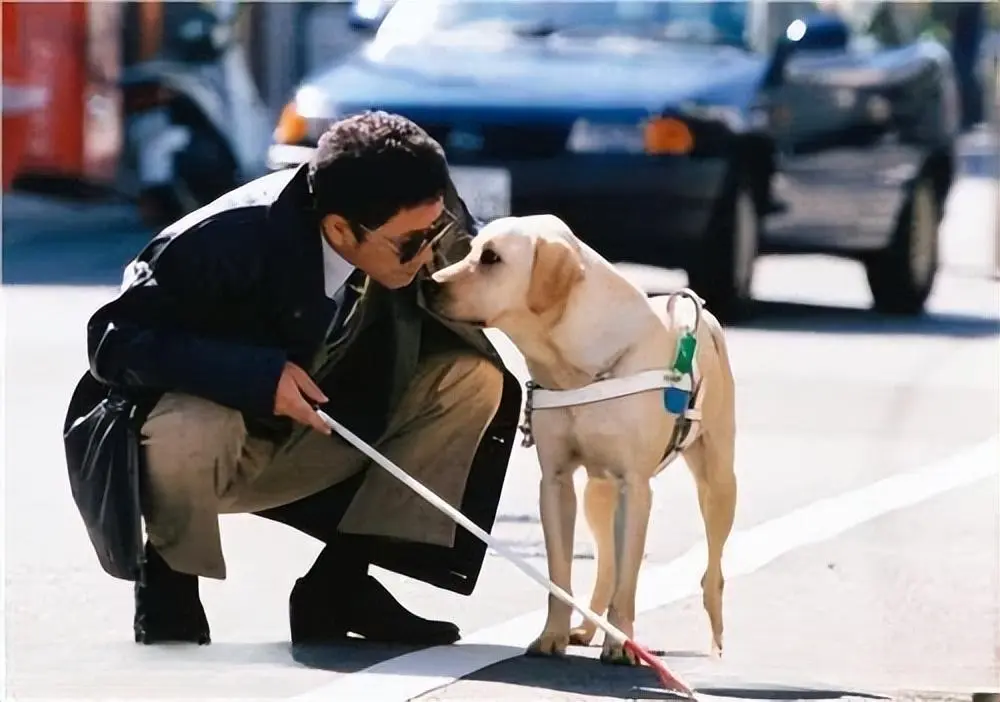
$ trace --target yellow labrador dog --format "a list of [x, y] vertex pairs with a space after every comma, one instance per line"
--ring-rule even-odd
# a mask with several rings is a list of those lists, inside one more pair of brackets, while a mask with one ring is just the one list
[[[577, 501], [572, 476], [581, 465], [588, 474], [583, 508], [597, 548], [597, 575], [590, 607], [632, 637], [636, 591], [651, 507], [651, 480], [678, 455], [682, 454], [696, 481], [699, 503], [707, 538], [707, 568], [702, 579], [703, 601], [711, 625], [713, 654], [721, 655], [723, 632], [722, 602], [724, 581], [721, 565], [723, 549], [733, 525], [737, 493], [734, 465], [734, 382], [721, 325], [708, 311], [692, 304], [680, 304], [678, 296], [648, 297], [598, 253], [575, 237], [565, 222], [551, 215], [499, 218], [482, 228], [466, 258], [435, 273], [430, 306], [443, 317], [504, 331], [525, 358], [535, 389], [526, 400], [527, 437], [536, 436], [541, 471], [540, 512], [551, 581], [570, 592]], [[676, 357], [684, 309], [695, 340], [692, 399], [678, 415], [666, 411], [662, 381]], [[587, 622], [571, 631], [571, 609], [550, 596], [544, 632], [529, 646], [528, 654], [562, 655], [569, 644], [589, 645], [597, 630]], [[629, 653], [606, 638], [601, 656], [603, 662], [638, 664]], [[533, 401], [533, 393], [549, 392], [549, 403]]]

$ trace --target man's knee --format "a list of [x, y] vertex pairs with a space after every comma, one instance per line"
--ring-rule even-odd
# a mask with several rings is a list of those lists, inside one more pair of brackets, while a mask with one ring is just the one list
[[146, 476], [151, 488], [157, 491], [186, 492], [193, 490], [209, 490], [217, 497], [222, 497], [231, 486], [247, 437], [246, 427], [240, 412], [194, 396], [177, 393], [167, 393], [160, 400], [148, 416], [142, 428], [143, 443], [146, 461]]
[[449, 354], [442, 360], [445, 370], [436, 389], [442, 404], [459, 408], [472, 413], [481, 413], [491, 418], [496, 413], [502, 397], [504, 381], [503, 372], [494, 364], [483, 356], [470, 353]]

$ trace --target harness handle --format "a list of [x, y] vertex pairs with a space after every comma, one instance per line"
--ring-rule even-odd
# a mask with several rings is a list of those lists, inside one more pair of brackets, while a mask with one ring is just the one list
[[689, 330], [693, 333], [697, 331], [701, 322], [702, 312], [703, 306], [705, 301], [692, 290], [686, 287], [670, 293], [667, 302], [667, 313], [671, 320], [674, 321], [674, 309], [676, 304], [677, 298], [681, 297], [689, 299], [693, 304], [695, 311], [695, 319], [694, 326]]
[[[667, 303], [667, 311], [673, 327], [675, 301], [680, 297], [690, 299], [695, 309], [694, 327], [683, 325], [683, 332], [678, 341], [677, 354], [672, 365], [664, 374], [660, 372], [660, 382], [656, 382], [647, 389], [664, 388], [665, 409], [672, 414], [685, 418], [690, 408], [690, 395], [696, 390], [694, 377], [695, 335], [701, 322], [704, 300], [689, 288], [683, 288], [670, 294]], [[525, 384], [525, 392], [524, 420], [518, 427], [522, 434], [521, 447], [530, 448], [536, 443], [532, 428], [532, 417], [535, 410], [535, 392], [544, 390], [530, 378]], [[672, 391], [681, 390], [682, 396], [674, 397]], [[661, 381], [666, 375], [666, 385]], [[561, 391], [571, 393], [576, 391]], [[556, 406], [571, 406], [572, 404]], [[682, 423], [678, 423], [678, 429]]]

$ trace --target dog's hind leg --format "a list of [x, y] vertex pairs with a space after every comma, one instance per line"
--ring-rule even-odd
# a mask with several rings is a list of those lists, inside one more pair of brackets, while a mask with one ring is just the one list
[[[540, 515], [543, 529], [550, 580], [566, 592], [572, 594], [571, 577], [577, 500], [573, 480], [573, 473], [578, 466], [567, 460], [555, 461], [544, 455], [540, 444], [539, 456], [543, 466], [540, 488]], [[548, 601], [548, 611], [543, 633], [528, 646], [527, 654], [537, 656], [564, 655], [569, 642], [572, 608], [550, 594]]]
[[712, 655], [721, 656], [723, 643], [723, 602], [724, 576], [722, 570], [722, 559], [724, 547], [733, 527], [737, 495], [737, 482], [734, 470], [734, 436], [720, 437], [706, 432], [684, 453], [684, 457], [695, 478], [700, 509], [705, 526], [707, 545], [707, 567], [701, 581], [704, 607], [708, 615], [712, 632]]
[[[586, 519], [595, 543], [597, 574], [589, 608], [599, 615], [603, 615], [610, 603], [616, 580], [614, 532], [614, 522], [619, 490], [616, 480], [591, 475], [587, 481], [584, 494], [584, 510]], [[596, 633], [596, 626], [588, 620], [584, 620], [581, 625], [571, 630], [570, 644], [588, 646]]]

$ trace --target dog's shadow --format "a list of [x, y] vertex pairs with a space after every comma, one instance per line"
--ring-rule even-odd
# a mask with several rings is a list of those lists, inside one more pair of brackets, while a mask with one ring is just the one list
[[424, 650], [425, 647], [411, 645], [374, 643], [359, 639], [355, 642], [326, 645], [302, 645], [296, 644], [291, 646], [291, 655], [295, 662], [306, 667], [343, 674], [351, 674], [390, 659]]
[[[463, 644], [461, 648], [474, 654], [481, 652], [489, 656], [507, 658], [463, 678], [461, 684], [480, 684], [523, 687], [586, 697], [631, 700], [675, 700], [683, 697], [665, 689], [651, 668], [604, 665], [598, 659], [599, 647], [572, 647], [564, 658], [526, 657], [521, 648], [480, 644]], [[691, 671], [699, 665], [697, 659], [708, 659], [704, 653], [692, 651], [653, 651], [694, 686], [698, 698], [784, 700], [835, 700], [843, 697], [885, 699], [880, 696], [822, 686], [791, 686], [751, 681]], [[359, 642], [355, 645], [312, 647], [293, 646], [293, 658], [302, 665], [348, 675], [393, 657], [423, 650], [416, 647], [392, 646]], [[448, 656], [429, 656], [420, 661], [420, 672], [423, 676], [452, 678], [454, 673], [454, 661]], [[487, 698], [503, 697], [502, 689], [486, 689], [475, 694]], [[398, 666], [399, 674], [406, 675], [413, 666]]]
[[[496, 657], [513, 656], [462, 678], [462, 682], [507, 685], [580, 695], [626, 699], [676, 699], [677, 695], [662, 690], [654, 673], [648, 667], [634, 668], [601, 664], [596, 658], [598, 649], [575, 647], [563, 658], [534, 657], [524, 656], [522, 648], [481, 644], [464, 644], [459, 648], [477, 657], [480, 653]], [[422, 650], [416, 647], [391, 646], [360, 641], [356, 644], [333, 646], [294, 646], [292, 650], [295, 661], [302, 665], [347, 675], [393, 657]], [[420, 661], [420, 674], [426, 676], [454, 677], [454, 661], [448, 656], [428, 657]], [[488, 691], [487, 697], [495, 698], [501, 694]], [[400, 675], [406, 675], [405, 669], [412, 666], [400, 666]], [[684, 652], [678, 655], [698, 656], [702, 654]]]

